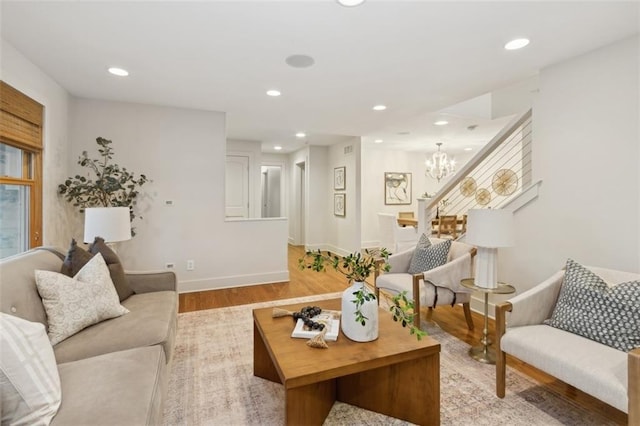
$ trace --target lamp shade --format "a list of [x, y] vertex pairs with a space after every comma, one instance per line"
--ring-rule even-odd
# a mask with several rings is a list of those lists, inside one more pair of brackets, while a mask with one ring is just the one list
[[503, 209], [473, 209], [468, 211], [467, 224], [466, 242], [477, 246], [490, 248], [507, 247], [515, 245], [515, 223], [512, 211]]
[[92, 243], [97, 236], [102, 237], [107, 242], [114, 242], [123, 241], [131, 239], [131, 233], [130, 212], [128, 207], [99, 207], [95, 208], [85, 208], [84, 243]]

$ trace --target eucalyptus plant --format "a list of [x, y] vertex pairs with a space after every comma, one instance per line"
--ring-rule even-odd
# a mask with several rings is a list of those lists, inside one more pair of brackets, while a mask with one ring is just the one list
[[[98, 147], [99, 158], [90, 159], [87, 151], [83, 151], [78, 160], [78, 164], [89, 170], [89, 177], [78, 174], [73, 177], [68, 177], [64, 183], [58, 185], [58, 192], [82, 212], [87, 208], [94, 207], [129, 207], [131, 222], [136, 218], [134, 208], [142, 186], [150, 180], [142, 173], [137, 178], [134, 173], [113, 162], [114, 151], [111, 145], [112, 141], [98, 136], [96, 140]], [[131, 233], [135, 235], [133, 228]]]
[[[365, 301], [376, 300], [375, 294], [365, 289], [365, 281], [372, 273], [381, 271], [388, 272], [391, 268], [388, 262], [389, 253], [386, 248], [376, 250], [365, 249], [364, 254], [358, 252], [342, 257], [328, 252], [324, 253], [320, 250], [314, 251], [307, 251], [303, 257], [298, 260], [300, 270], [309, 269], [318, 272], [324, 272], [328, 266], [345, 276], [350, 284], [355, 281], [364, 283], [362, 287], [353, 293], [354, 298], [356, 321], [364, 326], [368, 318], [363, 315], [361, 309]], [[415, 335], [420, 340], [426, 333], [413, 325], [413, 301], [406, 299], [406, 292], [397, 295], [392, 298], [391, 312], [395, 321], [399, 321], [403, 327], [409, 326], [410, 334]]]

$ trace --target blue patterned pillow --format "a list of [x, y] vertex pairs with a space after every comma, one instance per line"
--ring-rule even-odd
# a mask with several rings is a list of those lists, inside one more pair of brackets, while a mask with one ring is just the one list
[[422, 237], [415, 249], [411, 261], [409, 268], [408, 273], [412, 274], [421, 273], [445, 264], [447, 260], [452, 241], [448, 240], [432, 245], [429, 240], [425, 237], [429, 243], [429, 245], [421, 245]]
[[631, 281], [608, 287], [605, 281], [583, 266], [570, 259], [567, 261], [564, 281], [552, 317], [544, 322], [545, 324], [574, 333], [625, 352], [640, 346], [640, 281]]

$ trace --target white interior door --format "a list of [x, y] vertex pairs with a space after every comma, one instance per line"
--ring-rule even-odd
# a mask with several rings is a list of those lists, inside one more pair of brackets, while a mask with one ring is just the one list
[[225, 192], [226, 196], [225, 216], [231, 218], [245, 218], [249, 217], [249, 156], [227, 155], [226, 160]]

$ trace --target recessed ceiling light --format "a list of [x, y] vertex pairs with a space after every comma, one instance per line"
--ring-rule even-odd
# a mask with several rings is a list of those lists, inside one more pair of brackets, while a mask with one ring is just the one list
[[343, 6], [348, 7], [354, 7], [362, 4], [366, 0], [337, 0], [338, 3]]
[[512, 40], [505, 44], [504, 48], [507, 50], [516, 50], [522, 48], [526, 46], [530, 43], [529, 39], [523, 38], [520, 38]]
[[377, 105], [373, 107], [373, 110], [380, 111], [386, 110], [387, 107], [384, 105]]
[[269, 90], [265, 93], [269, 96], [273, 97], [277, 97], [281, 95], [281, 92], [277, 90], [273, 89], [271, 90]]
[[378, 144], [383, 143], [383, 140], [381, 139], [377, 139], [373, 141], [375, 142], [374, 143]]
[[282, 150], [282, 147], [280, 146], [274, 146], [274, 149], [277, 150]]
[[406, 135], [410, 135], [410, 132], [408, 131], [400, 131], [402, 132], [397, 132], [397, 135], [405, 136]]
[[304, 138], [306, 137], [306, 133], [302, 132], [297, 132], [295, 136], [298, 138]]
[[464, 151], [471, 151], [474, 149], [470, 147], [466, 147], [468, 148], [464, 148]]
[[110, 67], [109, 69], [108, 67], [108, 72], [114, 75], [119, 76], [128, 76], [129, 74], [129, 72], [124, 69], [116, 67]]
[[448, 123], [448, 121], [444, 120], [441, 120], [434, 122], [434, 125], [440, 126], [447, 125]]
[[295, 54], [286, 58], [285, 61], [289, 66], [296, 68], [306, 68], [310, 67], [314, 65], [315, 61], [312, 57], [308, 55], [299, 54]]

